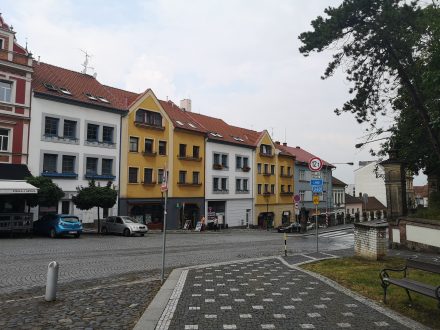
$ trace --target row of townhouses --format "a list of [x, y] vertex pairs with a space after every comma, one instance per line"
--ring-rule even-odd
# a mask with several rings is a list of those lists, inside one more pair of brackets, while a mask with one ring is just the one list
[[[28, 175], [50, 177], [66, 194], [57, 206], [31, 209], [34, 219], [47, 212], [53, 212], [78, 215], [84, 222], [92, 222], [97, 216], [97, 210], [78, 210], [72, 202], [77, 187], [86, 186], [91, 179], [101, 184], [111, 181], [118, 192], [118, 203], [111, 209], [102, 210], [101, 216], [116, 215], [130, 215], [156, 228], [162, 227], [164, 198], [160, 185], [166, 170], [168, 178], [168, 228], [181, 228], [189, 220], [194, 224], [204, 216], [209, 221], [217, 217], [219, 223], [232, 227], [277, 225], [293, 221], [298, 209], [303, 207], [314, 212], [308, 164], [313, 155], [298, 147], [293, 147], [273, 140], [266, 130], [256, 131], [230, 125], [221, 119], [191, 112], [191, 100], [182, 100], [179, 107], [174, 102], [161, 100], [149, 89], [139, 94], [104, 85], [93, 76], [33, 60], [32, 54], [16, 43], [14, 31], [0, 17], [0, 213], [25, 212], [25, 206], [20, 194], [35, 193], [35, 189], [24, 181]], [[325, 162], [322, 173], [324, 188], [318, 210], [323, 213], [334, 209], [335, 203], [343, 210], [343, 190], [332, 197], [332, 165]], [[294, 194], [301, 196], [295, 208]]]

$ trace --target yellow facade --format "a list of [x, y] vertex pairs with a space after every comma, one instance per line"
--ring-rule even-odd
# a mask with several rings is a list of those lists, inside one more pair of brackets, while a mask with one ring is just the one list
[[[159, 170], [170, 164], [169, 158], [170, 154], [170, 137], [172, 133], [172, 126], [170, 121], [154, 94], [149, 90], [130, 110], [128, 115], [123, 119], [122, 126], [121, 153], [121, 197], [126, 198], [157, 198], [161, 197], [160, 184], [158, 181]], [[136, 115], [139, 110], [145, 110], [151, 113], [159, 114], [162, 118], [161, 125], [150, 125], [137, 121]], [[129, 182], [129, 168], [138, 168], [137, 182], [133, 183]], [[145, 153], [145, 139], [152, 140], [152, 152]], [[137, 151], [131, 150], [130, 142], [130, 138], [138, 139], [138, 146]], [[166, 144], [166, 150], [165, 155], [159, 155], [159, 142]], [[145, 178], [145, 169], [152, 169], [152, 178], [151, 183]]]
[[294, 187], [294, 158], [292, 157], [279, 154], [277, 158], [278, 172], [278, 195], [277, 193], [278, 198], [277, 203], [282, 204], [293, 203]]
[[[174, 159], [173, 164], [172, 175], [174, 179], [172, 182], [173, 197], [204, 197], [204, 182], [205, 140], [204, 133], [193, 132], [176, 129], [175, 128], [173, 136], [173, 150], [172, 155]], [[180, 154], [181, 145], [185, 145], [186, 151], [184, 155]], [[181, 171], [185, 171], [185, 182], [181, 182]], [[194, 155], [194, 147], [198, 148], [198, 154]], [[194, 173], [198, 173], [198, 179], [194, 177]]]

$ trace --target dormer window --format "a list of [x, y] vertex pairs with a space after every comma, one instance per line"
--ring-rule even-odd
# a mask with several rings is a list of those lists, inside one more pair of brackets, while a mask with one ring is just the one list
[[68, 89], [61, 87], [58, 89], [64, 94], [68, 95], [72, 95], [72, 94]]
[[49, 90], [53, 91], [58, 92], [57, 88], [53, 85], [48, 83], [43, 83], [44, 86]]
[[193, 128], [197, 128], [194, 124], [190, 123], [188, 123], [189, 126]]
[[89, 99], [94, 101], [98, 101], [98, 99], [96, 97], [89, 93], [85, 93], [85, 94]]
[[180, 126], [184, 126], [184, 123], [180, 122], [182, 121], [176, 120], [177, 124], [182, 125]]
[[221, 138], [224, 137], [220, 134], [215, 132], [210, 132], [210, 136], [211, 134], [212, 136]]
[[136, 117], [135, 121], [138, 123], [149, 125], [149, 126], [162, 127], [162, 117], [160, 113], [156, 112], [139, 109], [136, 113]]
[[100, 96], [96, 97], [102, 102], [106, 103], [110, 103], [111, 102], [104, 97]]

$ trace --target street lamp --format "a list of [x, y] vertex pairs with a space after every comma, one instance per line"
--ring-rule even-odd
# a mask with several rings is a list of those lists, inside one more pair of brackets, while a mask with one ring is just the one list
[[385, 138], [381, 138], [368, 141], [361, 143], [356, 144], [355, 147], [356, 149], [357, 147], [357, 149], [362, 147], [363, 146], [372, 142], [380, 141], [381, 140], [388, 139], [391, 137], [383, 137]]

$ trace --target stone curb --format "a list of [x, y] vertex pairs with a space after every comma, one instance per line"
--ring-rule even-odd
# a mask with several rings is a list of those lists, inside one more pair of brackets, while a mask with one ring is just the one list
[[383, 314], [389, 317], [395, 321], [410, 329], [419, 330], [429, 330], [430, 328], [423, 325], [398, 313], [387, 308], [383, 307], [379, 305], [375, 302], [352, 291], [340, 285], [334, 281], [330, 279], [316, 273], [297, 267], [297, 266], [288, 264], [282, 257], [277, 257], [283, 264], [292, 269], [298, 270], [316, 278], [317, 279], [329, 285], [335, 289], [370, 307]]

